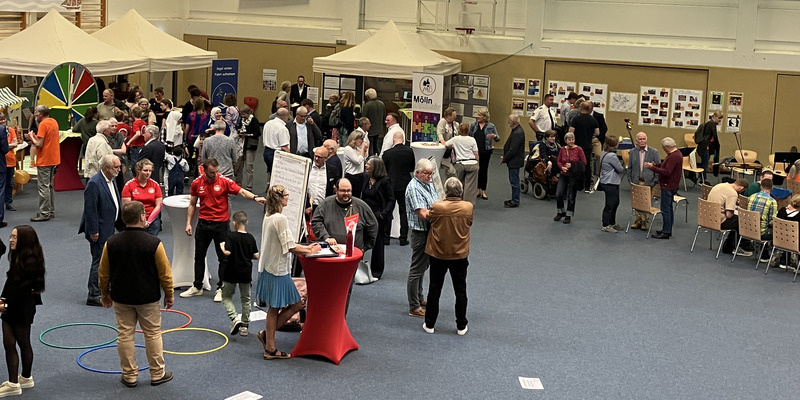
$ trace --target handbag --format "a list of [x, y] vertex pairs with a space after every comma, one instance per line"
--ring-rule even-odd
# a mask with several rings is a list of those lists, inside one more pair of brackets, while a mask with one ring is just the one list
[[[598, 179], [593, 183], [591, 188], [593, 191], [597, 191], [599, 187], [600, 182], [600, 178], [598, 176]], [[600, 165], [600, 170], [602, 173], [602, 163], [605, 157], [606, 156], [610, 153], [606, 152], [601, 158]]]

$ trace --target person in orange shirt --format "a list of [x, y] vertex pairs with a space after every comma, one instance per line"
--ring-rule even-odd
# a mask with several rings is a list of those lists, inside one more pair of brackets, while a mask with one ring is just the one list
[[[9, 150], [6, 154], [6, 183], [4, 197], [5, 209], [11, 211], [16, 211], [12, 204], [13, 200], [12, 195], [14, 184], [16, 162], [15, 149], [18, 143], [17, 138], [16, 129], [11, 127], [7, 127], [8, 131], [8, 140]], [[0, 125], [7, 126], [7, 120], [6, 116], [0, 112]]]
[[59, 127], [57, 121], [49, 116], [49, 107], [40, 105], [35, 108], [34, 114], [38, 124], [37, 134], [29, 133], [29, 138], [37, 150], [37, 186], [39, 198], [39, 205], [36, 217], [29, 218], [33, 222], [47, 221], [54, 217], [54, 195], [53, 180], [56, 168], [60, 163]]

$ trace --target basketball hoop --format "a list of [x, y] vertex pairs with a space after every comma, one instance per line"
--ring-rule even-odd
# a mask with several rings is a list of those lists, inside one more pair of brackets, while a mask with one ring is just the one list
[[469, 47], [469, 41], [470, 37], [475, 30], [475, 28], [460, 27], [456, 27], [455, 29], [460, 41], [461, 46]]

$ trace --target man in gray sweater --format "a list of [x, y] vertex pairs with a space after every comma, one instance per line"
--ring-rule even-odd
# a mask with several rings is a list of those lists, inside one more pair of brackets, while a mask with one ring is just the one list
[[219, 164], [219, 173], [231, 179], [234, 179], [234, 163], [238, 158], [238, 150], [235, 141], [231, 138], [225, 135], [226, 121], [216, 121], [213, 126], [215, 134], [205, 139], [202, 148], [202, 159], [215, 158]]

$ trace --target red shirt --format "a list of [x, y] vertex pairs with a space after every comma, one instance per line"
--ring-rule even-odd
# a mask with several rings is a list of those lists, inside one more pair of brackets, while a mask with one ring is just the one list
[[[136, 133], [141, 133], [143, 129], [147, 124], [147, 122], [141, 119], [137, 120], [134, 120], [132, 129], [129, 134], [128, 139], [132, 138]], [[130, 147], [141, 147], [145, 145], [143, 135], [140, 135], [139, 137], [131, 142]]]
[[232, 194], [237, 194], [243, 189], [232, 180], [218, 173], [214, 182], [208, 182], [204, 174], [195, 179], [191, 185], [190, 192], [191, 196], [198, 196], [200, 204], [198, 218], [209, 221], [222, 222], [229, 221], [229, 201], [228, 196]]
[[152, 179], [149, 179], [144, 187], [141, 186], [136, 178], [131, 179], [124, 185], [121, 196], [123, 198], [130, 198], [135, 201], [139, 201], [143, 203], [148, 219], [155, 208], [156, 199], [162, 198], [162, 194], [161, 189], [158, 183]]
[[126, 141], [130, 136], [131, 128], [128, 124], [121, 122], [119, 122], [117, 126], [117, 132], [121, 133], [124, 137]]
[[683, 157], [680, 151], [676, 150], [666, 156], [663, 162], [655, 164], [652, 170], [659, 175], [659, 182], [661, 189], [668, 190], [677, 190], [679, 187], [682, 175]]

